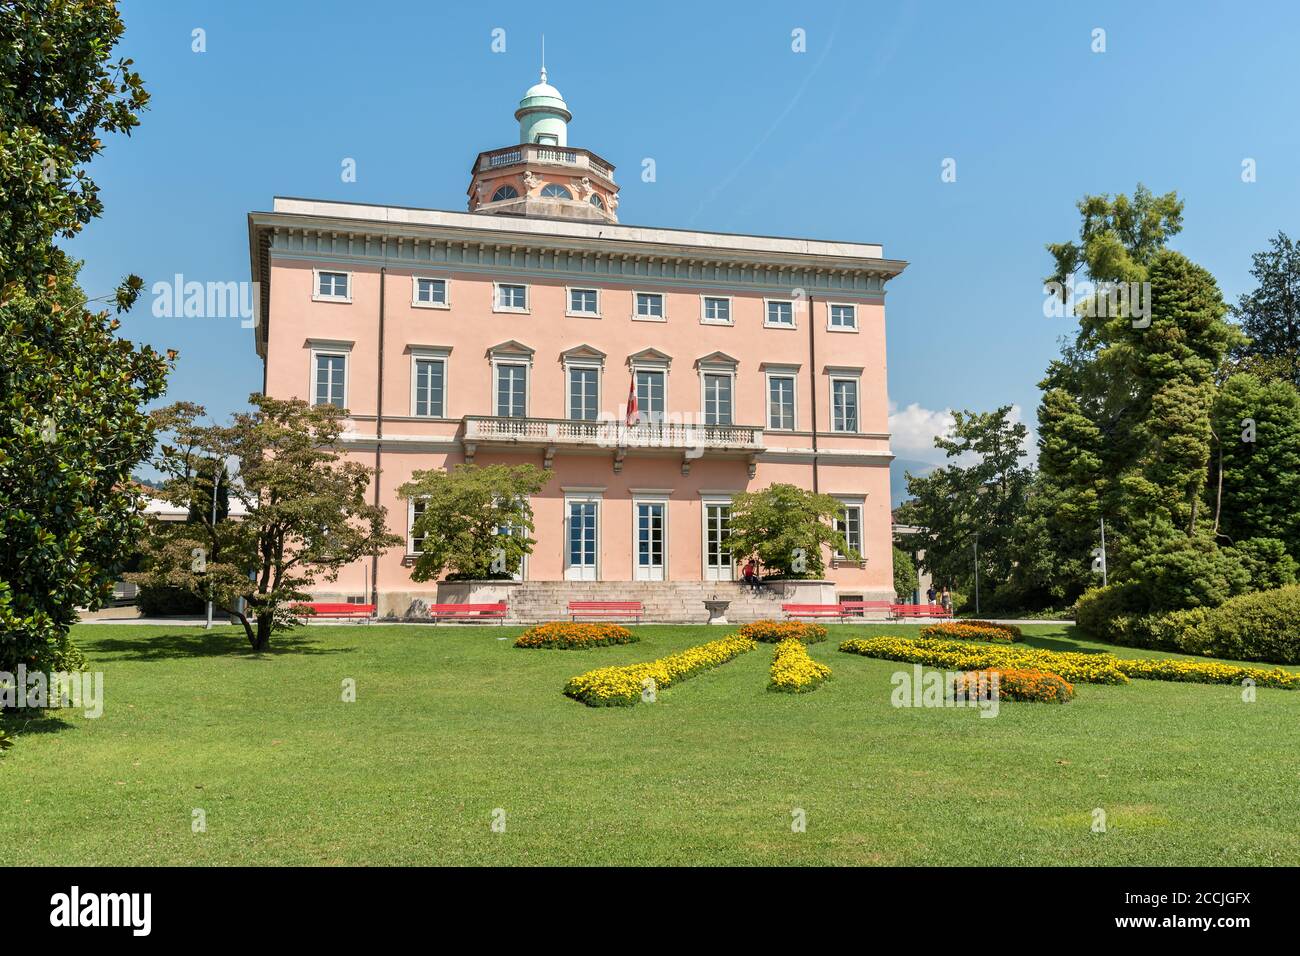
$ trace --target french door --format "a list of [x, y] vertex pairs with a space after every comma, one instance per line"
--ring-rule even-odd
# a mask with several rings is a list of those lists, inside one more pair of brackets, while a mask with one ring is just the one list
[[635, 579], [645, 581], [661, 581], [665, 579], [664, 570], [666, 505], [662, 502], [637, 502], [635, 506], [636, 525], [635, 532]]
[[597, 581], [598, 499], [569, 499], [566, 503], [566, 551], [565, 576], [566, 580]]
[[716, 581], [728, 581], [734, 578], [731, 552], [724, 546], [730, 534], [729, 524], [731, 509], [730, 503], [705, 503], [704, 512], [705, 580]]

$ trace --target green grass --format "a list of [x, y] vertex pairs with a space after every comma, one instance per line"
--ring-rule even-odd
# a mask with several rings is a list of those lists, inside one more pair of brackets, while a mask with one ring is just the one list
[[[590, 709], [561, 695], [566, 678], [591, 667], [646, 660], [720, 636], [717, 628], [644, 626], [640, 644], [581, 651], [517, 650], [509, 642], [520, 628], [314, 626], [278, 638], [275, 653], [250, 656], [237, 629], [87, 625], [74, 632], [94, 668], [105, 672], [106, 711], [99, 720], [67, 715], [30, 723], [6, 718], [18, 741], [0, 760], [0, 841], [8, 864], [1155, 864], [1300, 864], [1300, 693], [1261, 689], [1249, 705], [1236, 687], [1135, 681], [1119, 688], [1076, 684], [1077, 698], [1067, 705], [1004, 704], [995, 720], [968, 709], [894, 709], [889, 675], [907, 666], [838, 653], [837, 641], [865, 632], [915, 635], [912, 627], [830, 626], [831, 640], [808, 649], [835, 672], [814, 694], [768, 693], [769, 645], [660, 692], [656, 704]], [[1056, 649], [1099, 648], [1054, 625], [1025, 625], [1026, 643]], [[1095, 806], [1108, 812], [1108, 833], [1090, 831]], [[207, 811], [207, 833], [191, 832], [192, 809]], [[358, 700], [340, 702], [343, 679], [356, 679]], [[807, 811], [807, 832], [790, 830], [794, 808]], [[504, 834], [489, 828], [495, 807], [507, 813]]]

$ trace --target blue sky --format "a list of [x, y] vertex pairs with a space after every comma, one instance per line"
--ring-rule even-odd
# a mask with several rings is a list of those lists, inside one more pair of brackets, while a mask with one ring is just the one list
[[[895, 454], [905, 463], [936, 459], [929, 441], [945, 409], [1016, 405], [1032, 425], [1040, 378], [1068, 322], [1043, 317], [1041, 280], [1051, 269], [1043, 244], [1077, 235], [1076, 200], [1086, 193], [1130, 191], [1138, 181], [1185, 198], [1185, 229], [1172, 244], [1215, 273], [1229, 302], [1250, 288], [1249, 259], [1279, 229], [1300, 234], [1300, 130], [1295, 111], [1300, 6], [1286, 3], [822, 3], [790, 2], [609, 4], [563, 14], [537, 4], [329, 0], [124, 0], [124, 54], [134, 57], [154, 100], [131, 139], [114, 135], [92, 168], [107, 209], [69, 248], [87, 261], [82, 283], [92, 297], [110, 292], [123, 274], [205, 281], [248, 280], [246, 215], [278, 194], [463, 210], [470, 162], [478, 151], [515, 142], [513, 109], [537, 72], [539, 37], [545, 31], [549, 74], [574, 113], [569, 142], [595, 150], [620, 168], [620, 218], [626, 223], [878, 242], [911, 267], [890, 285], [887, 311]], [[123, 323], [125, 336], [181, 352], [167, 400], [199, 401], [220, 417], [241, 406], [262, 379], [251, 336], [236, 319], [154, 318], [147, 294]], [[340, 179], [343, 159], [356, 159], [357, 182]], [[956, 182], [941, 182], [941, 163], [956, 159]], [[1255, 160], [1258, 181], [1242, 183], [1242, 161]], [[206, 31], [206, 53], [191, 51], [194, 28]], [[645, 157], [656, 162], [656, 182], [638, 177]], [[805, 30], [807, 52], [792, 52], [791, 32]], [[1091, 52], [1095, 28], [1105, 29], [1106, 52]], [[506, 52], [491, 51], [495, 28], [505, 29]]]

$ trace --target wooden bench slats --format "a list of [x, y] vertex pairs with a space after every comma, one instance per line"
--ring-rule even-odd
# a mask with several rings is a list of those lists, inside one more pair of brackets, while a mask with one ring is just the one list
[[491, 620], [496, 620], [503, 624], [507, 613], [507, 605], [505, 601], [493, 603], [467, 604], [439, 604], [429, 605], [429, 612], [435, 623], [442, 619]]
[[292, 605], [294, 612], [310, 616], [339, 617], [371, 617], [374, 613], [377, 607], [373, 604], [329, 603], [322, 603], [309, 602]]
[[639, 621], [643, 613], [643, 603], [639, 601], [570, 601], [567, 606], [567, 611], [575, 621], [579, 617], [631, 617]]
[[834, 617], [838, 618], [861, 617], [868, 610], [884, 610], [893, 618], [923, 617], [946, 618], [952, 617], [952, 611], [939, 605], [910, 605], [894, 604], [884, 601], [847, 601], [837, 604], [782, 604], [782, 610], [788, 618], [807, 617]]

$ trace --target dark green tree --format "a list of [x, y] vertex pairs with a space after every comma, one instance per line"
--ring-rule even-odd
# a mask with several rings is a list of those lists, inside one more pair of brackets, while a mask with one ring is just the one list
[[725, 543], [738, 562], [755, 556], [767, 576], [816, 579], [826, 571], [823, 550], [828, 548], [852, 558], [859, 557], [847, 545], [843, 534], [832, 523], [843, 514], [844, 506], [838, 499], [786, 483], [775, 483], [761, 490], [736, 494], [732, 501], [729, 536]]
[[1280, 230], [1270, 242], [1269, 250], [1254, 254], [1251, 273], [1257, 281], [1257, 287], [1251, 292], [1241, 296], [1231, 312], [1251, 341], [1238, 349], [1240, 356], [1273, 359], [1285, 370], [1285, 375], [1291, 383], [1300, 386], [1300, 244], [1294, 242]]

